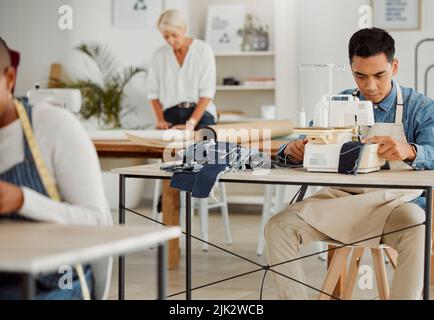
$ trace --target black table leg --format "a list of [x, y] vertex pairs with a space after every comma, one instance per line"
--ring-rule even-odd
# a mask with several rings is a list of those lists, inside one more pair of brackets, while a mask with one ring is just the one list
[[191, 289], [192, 289], [191, 266], [191, 208], [192, 202], [191, 197], [191, 193], [187, 192], [186, 193], [186, 300], [191, 300], [192, 298]]
[[22, 274], [21, 276], [22, 294], [23, 300], [34, 300], [36, 297], [36, 284], [33, 275], [29, 274]]
[[158, 299], [161, 300], [165, 300], [167, 296], [167, 244], [160, 244], [158, 247], [158, 271], [157, 269], [158, 277]]
[[430, 300], [430, 291], [431, 269], [431, 250], [432, 216], [432, 187], [427, 187], [425, 193], [426, 191], [426, 211], [425, 234], [425, 255], [424, 260], [425, 258], [424, 265], [424, 279], [423, 300]]
[[[125, 256], [121, 255], [123, 256], [119, 256], [118, 275], [118, 300], [125, 300]], [[119, 225], [125, 225], [125, 183], [126, 179], [124, 175], [120, 175], [119, 186]]]
[[309, 186], [307, 185], [302, 185], [300, 192], [296, 200], [296, 202], [301, 202], [304, 198], [306, 193]]

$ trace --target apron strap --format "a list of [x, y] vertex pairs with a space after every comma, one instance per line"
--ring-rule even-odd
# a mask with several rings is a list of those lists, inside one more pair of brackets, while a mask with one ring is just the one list
[[44, 162], [38, 146], [35, 139], [30, 121], [27, 112], [22, 104], [18, 100], [14, 100], [15, 107], [20, 119], [24, 134], [28, 144], [28, 146], [35, 162], [38, 173], [45, 188], [49, 197], [53, 200], [60, 202], [61, 199], [55, 183], [46, 166]]
[[403, 119], [403, 115], [404, 103], [403, 98], [402, 91], [399, 85], [395, 82], [394, 83], [395, 87], [396, 85], [397, 91], [397, 102], [396, 109], [395, 124], [402, 124]]

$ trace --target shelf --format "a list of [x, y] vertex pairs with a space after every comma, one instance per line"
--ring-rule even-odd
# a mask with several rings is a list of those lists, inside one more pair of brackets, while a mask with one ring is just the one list
[[265, 57], [269, 56], [271, 57], [275, 55], [275, 52], [273, 51], [254, 51], [250, 52], [216, 52], [215, 55], [217, 57]]
[[217, 91], [270, 91], [275, 90], [276, 86], [274, 85], [251, 86], [246, 86], [242, 85], [236, 86], [223, 86], [221, 85], [216, 87]]

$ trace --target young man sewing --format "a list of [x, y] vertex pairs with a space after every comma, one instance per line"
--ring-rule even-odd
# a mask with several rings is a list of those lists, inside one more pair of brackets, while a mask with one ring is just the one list
[[[44, 103], [31, 107], [26, 102], [15, 99], [12, 93], [16, 78], [15, 68], [11, 64], [10, 52], [5, 42], [0, 37], [0, 221], [40, 221], [64, 224], [89, 225], [107, 225], [112, 223], [109, 209], [104, 195], [99, 164], [95, 151], [87, 135], [73, 115], [62, 109]], [[58, 281], [62, 274], [54, 274], [37, 278], [37, 299], [81, 299], [81, 291], [76, 275], [72, 290], [60, 290]], [[12, 275], [0, 274], [0, 299], [19, 299], [19, 280]], [[94, 274], [88, 265], [85, 269], [86, 280], [92, 287]], [[41, 167], [45, 167], [47, 175], [41, 174]], [[50, 176], [52, 184], [46, 182], [46, 176]]]
[[[425, 221], [425, 197], [421, 196], [421, 192], [392, 190], [352, 188], [324, 188], [313, 196], [291, 206], [271, 219], [266, 226], [266, 234], [269, 264], [272, 265], [300, 257], [300, 246], [315, 241], [335, 240], [344, 243], [353, 243], [361, 240], [361, 245], [376, 247], [382, 242], [398, 251], [398, 262], [389, 299], [420, 299], [423, 287], [424, 225], [418, 225]], [[343, 93], [357, 95], [362, 100], [371, 100], [374, 105], [375, 125], [369, 130], [369, 137], [363, 142], [379, 144], [378, 155], [397, 167], [410, 167], [416, 170], [430, 170], [434, 168], [434, 102], [411, 89], [401, 87], [392, 79], [398, 73], [398, 62], [395, 56], [395, 43], [392, 37], [384, 30], [373, 28], [360, 30], [353, 35], [349, 44], [349, 55], [352, 72], [359, 90], [349, 90]], [[307, 299], [306, 286], [273, 273], [273, 279], [281, 299]], [[298, 140], [281, 147], [280, 154], [295, 163], [302, 163], [306, 140]], [[301, 282], [306, 283], [300, 260], [274, 267], [273, 269]], [[415, 225], [419, 226], [395, 233], [394, 231]], [[363, 240], [374, 237], [368, 241]]]

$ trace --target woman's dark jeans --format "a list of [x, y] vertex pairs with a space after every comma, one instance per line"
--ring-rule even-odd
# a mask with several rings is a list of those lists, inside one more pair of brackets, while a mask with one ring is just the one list
[[[173, 126], [185, 124], [189, 120], [195, 109], [196, 108], [182, 108], [174, 107], [165, 110], [164, 113], [165, 120]], [[213, 116], [208, 112], [206, 110], [196, 127], [196, 129], [201, 129], [206, 127], [210, 125], [216, 125], [215, 120]]]

